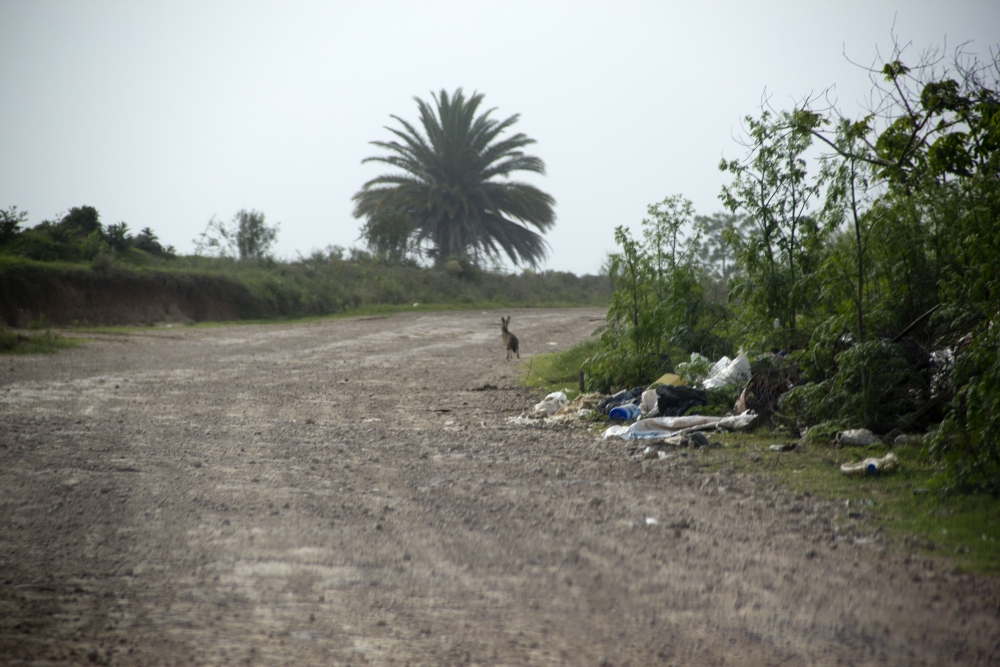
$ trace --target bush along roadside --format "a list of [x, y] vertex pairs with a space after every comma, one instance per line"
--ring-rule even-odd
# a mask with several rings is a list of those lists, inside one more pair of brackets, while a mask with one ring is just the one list
[[814, 105], [808, 98], [790, 110], [767, 109], [746, 119], [745, 155], [719, 164], [732, 180], [722, 189], [722, 204], [746, 223], [720, 232], [736, 269], [729, 271], [727, 304], [709, 303], [700, 289], [705, 273], [716, 275], [702, 239], [707, 229], [682, 198], [672, 197], [650, 209], [640, 241], [620, 227], [608, 268], [615, 285], [607, 322], [596, 350], [582, 364], [586, 390], [607, 393], [643, 386], [700, 353], [712, 360], [742, 350], [753, 367], [732, 410], [754, 409], [760, 423], [784, 429], [795, 440], [805, 432], [834, 433], [865, 429], [886, 446], [917, 440], [933, 475], [927, 486], [936, 494], [1000, 494], [1000, 276], [994, 267], [1000, 244], [996, 223], [1000, 216], [1000, 55], [982, 63], [959, 52], [950, 66], [922, 57], [910, 68], [897, 48], [881, 69], [885, 80], [874, 92], [881, 119]]

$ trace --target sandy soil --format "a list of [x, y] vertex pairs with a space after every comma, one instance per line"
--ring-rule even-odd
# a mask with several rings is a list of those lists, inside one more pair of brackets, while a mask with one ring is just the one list
[[[497, 313], [466, 312], [367, 318], [306, 324], [156, 330], [98, 337], [94, 343], [62, 354], [0, 359], [0, 664], [229, 665], [887, 665], [1000, 664], [1000, 587], [997, 580], [953, 573], [946, 559], [913, 559], [877, 534], [835, 520], [844, 507], [776, 490], [763, 481], [729, 471], [703, 472], [697, 450], [662, 461], [630, 461], [622, 441], [603, 441], [586, 429], [523, 427], [506, 422], [538, 400], [517, 386], [515, 365], [504, 360]], [[569, 346], [598, 326], [600, 310], [511, 310], [523, 356]]]

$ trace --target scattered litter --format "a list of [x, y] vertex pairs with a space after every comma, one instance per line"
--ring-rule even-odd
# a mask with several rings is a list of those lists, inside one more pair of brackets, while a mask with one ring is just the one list
[[613, 437], [619, 437], [626, 440], [635, 439], [659, 439], [699, 430], [712, 430], [720, 428], [726, 430], [739, 430], [748, 426], [757, 415], [750, 412], [741, 415], [726, 417], [693, 415], [689, 416], [652, 418], [640, 420], [629, 426], [611, 426], [604, 433], [604, 438]]
[[559, 343], [552, 341], [547, 342], [548, 347], [549, 346], [557, 346], [558, 344]]
[[563, 391], [559, 391], [548, 394], [542, 401], [535, 405], [531, 412], [515, 417], [509, 417], [506, 422], [522, 425], [537, 424], [539, 420], [551, 422], [557, 422], [587, 419], [595, 419], [598, 415], [597, 406], [602, 397], [599, 393], [582, 394], [570, 402]]
[[732, 431], [745, 429], [750, 426], [757, 417], [756, 413], [752, 411], [745, 411], [740, 414], [722, 418], [716, 427], [716, 430]]
[[549, 394], [539, 403], [535, 405], [528, 417], [538, 419], [550, 416], [557, 412], [560, 409], [566, 406], [569, 402], [564, 392], [558, 391]]
[[774, 444], [769, 447], [770, 451], [782, 452], [789, 451], [793, 449], [797, 446], [796, 443], [784, 443], [782, 444]]
[[898, 467], [898, 458], [891, 452], [880, 458], [868, 458], [856, 463], [843, 464], [840, 469], [845, 475], [858, 476], [873, 475], [894, 470]]
[[534, 425], [538, 423], [538, 419], [532, 419], [523, 414], [521, 415], [508, 417], [506, 420], [507, 423], [523, 426]]
[[597, 411], [604, 415], [608, 415], [613, 408], [622, 405], [638, 402], [645, 389], [644, 387], [638, 387], [633, 389], [621, 391], [611, 396], [606, 396], [600, 400], [597, 407]]
[[616, 437], [621, 437], [627, 440], [629, 437], [630, 427], [623, 425], [615, 425], [606, 429], [603, 435], [603, 438]]
[[658, 525], [658, 521], [656, 518], [650, 517], [645, 517], [645, 522], [647, 526], [654, 526]]
[[611, 420], [618, 421], [632, 421], [636, 419], [640, 416], [640, 407], [633, 403], [629, 403], [612, 408], [608, 415]]
[[954, 354], [952, 349], [948, 348], [931, 352], [929, 356], [929, 361], [938, 371], [949, 372], [954, 368]]
[[705, 406], [709, 403], [707, 394], [703, 390], [682, 386], [661, 385], [656, 388], [656, 416], [663, 417], [677, 417], [682, 416], [691, 408], [697, 406]]
[[653, 447], [649, 446], [644, 449], [642, 455], [642, 459], [647, 460], [657, 458], [660, 451]]
[[724, 356], [715, 363], [709, 371], [707, 379], [701, 384], [705, 389], [718, 388], [746, 381], [751, 377], [751, 365], [742, 349], [737, 357], [731, 360]]
[[901, 434], [896, 437], [893, 442], [893, 446], [898, 447], [908, 445], [921, 445], [924, 439], [922, 435], [916, 434]]
[[[711, 444], [710, 440], [701, 431], [693, 431], [689, 432], [681, 431], [679, 434], [656, 440], [656, 446], [667, 445], [675, 447], [705, 447]], [[667, 456], [661, 451], [661, 459]], [[686, 456], [686, 452], [681, 454]]]
[[932, 397], [939, 395], [942, 391], [947, 389], [949, 377], [955, 366], [955, 354], [953, 350], [950, 348], [931, 352], [928, 359], [929, 363], [932, 368], [932, 375], [930, 384]]
[[835, 442], [842, 446], [866, 446], [872, 444], [881, 444], [881, 439], [868, 429], [852, 429], [838, 432], [835, 437]]
[[571, 401], [565, 409], [577, 410], [584, 409], [596, 411], [599, 403], [603, 395], [595, 391], [594, 393], [581, 394]]
[[630, 438], [658, 438], [669, 437], [689, 428], [705, 426], [713, 429], [722, 418], [715, 416], [682, 416], [680, 417], [664, 417], [647, 419], [638, 421], [630, 427]]
[[414, 303], [413, 306], [415, 308], [419, 306], [419, 303]]
[[639, 405], [640, 410], [642, 415], [649, 415], [657, 406], [658, 395], [655, 389], [649, 389], [642, 393]]
[[447, 420], [449, 421], [445, 421], [444, 424], [446, 426], [451, 426], [455, 424], [455, 421], [451, 420]]
[[596, 411], [588, 409], [569, 410], [569, 405], [559, 411], [554, 415], [544, 421], [554, 422], [588, 420], [594, 420], [599, 416]]
[[658, 385], [679, 386], [685, 386], [685, 381], [680, 376], [672, 373], [666, 373], [652, 383], [650, 386], [654, 387]]

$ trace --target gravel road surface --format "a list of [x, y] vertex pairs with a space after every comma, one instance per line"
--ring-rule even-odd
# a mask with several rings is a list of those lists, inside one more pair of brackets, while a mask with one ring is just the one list
[[[843, 527], [841, 505], [785, 492], [756, 477], [700, 466], [700, 449], [662, 461], [630, 461], [625, 445], [579, 427], [533, 427], [508, 423], [540, 398], [518, 386], [516, 364], [505, 361], [498, 312], [473, 311], [330, 320], [317, 323], [161, 328], [99, 336], [84, 347], [51, 355], [0, 358], [0, 664], [235, 665], [1000, 665], [1000, 587], [996, 579], [954, 573], [945, 559], [915, 559], [880, 535]], [[507, 310], [523, 356], [569, 347], [601, 324], [602, 310]]]

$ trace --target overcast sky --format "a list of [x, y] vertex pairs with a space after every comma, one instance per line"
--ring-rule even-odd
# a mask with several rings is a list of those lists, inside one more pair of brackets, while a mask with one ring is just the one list
[[516, 128], [538, 141], [529, 151], [546, 161], [547, 176], [528, 179], [556, 197], [557, 222], [547, 238], [552, 250], [544, 268], [595, 273], [613, 244], [613, 229], [623, 223], [637, 228], [649, 204], [678, 193], [690, 199], [701, 215], [723, 210], [717, 196], [727, 176], [717, 171], [718, 160], [745, 154], [736, 141], [744, 115], [757, 113], [765, 90], [776, 108], [788, 107], [803, 96], [832, 86], [843, 110], [855, 111], [870, 88], [866, 73], [844, 58], [867, 64], [891, 50], [893, 28], [914, 62], [924, 47], [973, 41], [969, 49], [985, 58], [1000, 42], [1000, 0], [949, 1], [629, 2], [462, 1], [354, 2], [60, 2], [0, 0], [0, 208], [14, 205], [30, 213], [30, 226], [80, 205], [96, 206], [105, 225], [125, 220], [134, 231], [147, 226], [184, 255], [213, 214], [228, 221], [240, 208], [257, 209], [281, 225], [276, 254], [289, 259], [334, 244], [355, 245], [361, 223], [352, 217], [352, 194], [385, 168], [359, 162], [379, 151], [367, 142], [389, 138], [390, 113], [417, 121], [414, 97], [457, 88], [485, 93], [484, 106], [501, 118], [520, 113]]

